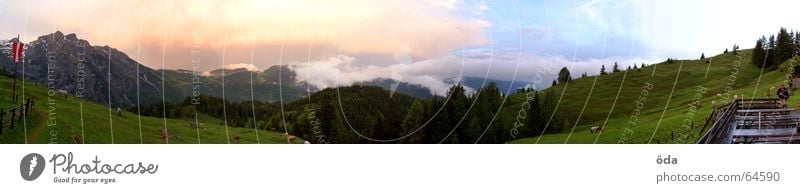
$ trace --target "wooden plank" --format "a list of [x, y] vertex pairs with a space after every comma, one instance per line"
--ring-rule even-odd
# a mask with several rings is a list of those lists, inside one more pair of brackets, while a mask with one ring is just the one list
[[735, 118], [738, 120], [763, 120], [761, 121], [770, 120], [776, 120], [795, 119], [800, 119], [800, 114], [792, 114], [788, 115], [780, 115], [760, 116], [745, 116], [737, 115]]
[[762, 143], [775, 142], [788, 143], [794, 141], [800, 141], [800, 135], [795, 135], [793, 136], [769, 137], [762, 137], [742, 138], [735, 138], [733, 142], [736, 143]]
[[797, 128], [781, 128], [779, 129], [737, 129], [733, 130], [732, 135], [735, 137], [750, 137], [771, 136], [789, 136], [796, 135], [797, 133]]
[[[732, 133], [726, 133], [726, 135], [725, 136], [721, 136], [721, 137], [725, 137], [724, 143], [727, 144], [728, 144], [732, 143], [733, 139], [733, 137]], [[730, 130], [728, 130], [729, 132], [732, 131], [737, 130], [738, 126], [736, 125], [734, 125], [730, 127]]]
[[800, 123], [797, 119], [778, 119], [772, 120], [766, 119], [768, 120], [760, 120], [762, 121], [756, 120], [737, 120], [732, 123], [739, 124], [786, 124], [796, 124]]
[[749, 108], [762, 108], [766, 109], [775, 108], [779, 108], [783, 107], [779, 104], [775, 103], [754, 103], [750, 104], [739, 104], [736, 106], [738, 109]]
[[740, 128], [738, 129], [753, 130], [767, 130], [780, 129], [793, 128], [797, 128], [797, 127], [792, 125], [788, 126], [774, 126], [770, 127], [762, 126], [761, 128], [757, 127], [747, 126], [742, 126], [736, 125]]
[[736, 102], [743, 103], [759, 102], [768, 101], [774, 101], [776, 102], [780, 99], [772, 98], [754, 98], [750, 99], [737, 99]]
[[755, 113], [768, 113], [766, 114], [773, 113], [783, 113], [792, 112], [795, 110], [793, 109], [747, 109], [743, 110], [737, 110], [736, 112], [740, 114]]
[[741, 129], [772, 129], [791, 128], [798, 128], [798, 125], [787, 125], [783, 124], [785, 125], [761, 125], [760, 127], [757, 125], [736, 125]]

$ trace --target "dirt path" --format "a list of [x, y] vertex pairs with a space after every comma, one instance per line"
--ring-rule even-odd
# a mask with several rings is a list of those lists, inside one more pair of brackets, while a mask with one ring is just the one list
[[45, 113], [40, 111], [35, 111], [37, 114], [41, 121], [39, 121], [35, 124], [33, 128], [28, 128], [27, 142], [30, 143], [36, 143], [43, 132], [44, 134], [44, 130], [46, 123], [47, 122], [40, 119], [45, 119]]

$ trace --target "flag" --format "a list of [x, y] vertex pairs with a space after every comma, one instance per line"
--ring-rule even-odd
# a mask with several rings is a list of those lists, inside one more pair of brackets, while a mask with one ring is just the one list
[[12, 46], [12, 59], [16, 65], [17, 64], [22, 60], [22, 59], [24, 47], [24, 44], [20, 42], [18, 40], [14, 42]]

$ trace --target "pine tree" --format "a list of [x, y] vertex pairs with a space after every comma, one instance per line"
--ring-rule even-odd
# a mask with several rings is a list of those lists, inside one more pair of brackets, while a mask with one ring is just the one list
[[[468, 108], [468, 100], [466, 95], [465, 90], [462, 84], [459, 83], [450, 88], [448, 94], [450, 98], [444, 106], [444, 117], [446, 121], [446, 128], [448, 134], [450, 130], [454, 129], [457, 131], [462, 130], [466, 127], [464, 123], [469, 123], [469, 120], [461, 120], [466, 114], [466, 108]], [[457, 134], [452, 134], [442, 143], [457, 143]]]
[[727, 54], [728, 53], [728, 49], [726, 48], [723, 53], [723, 54]]
[[544, 94], [544, 98], [541, 104], [542, 109], [540, 112], [542, 116], [542, 128], [546, 134], [558, 133], [563, 130], [562, 126], [563, 126], [561, 115], [557, 110], [556, 112], [556, 108], [558, 101], [558, 97], [556, 93], [551, 92], [547, 92]]
[[604, 63], [601, 67], [600, 71], [600, 75], [606, 75], [607, 74], [606, 70], [604, 66]]
[[615, 62], [612, 70], [613, 73], [620, 72], [617, 62]]
[[526, 127], [528, 130], [528, 136], [538, 136], [542, 134], [543, 130], [543, 124], [541, 110], [540, 93], [535, 91], [533, 99], [530, 102], [530, 107], [526, 115]]
[[444, 114], [446, 113], [445, 109], [439, 110], [439, 109], [444, 107], [444, 99], [438, 97], [434, 97], [431, 101], [426, 103], [425, 113], [425, 117], [430, 117], [431, 120], [425, 126], [421, 131], [424, 133], [423, 138], [423, 143], [432, 144], [441, 142], [443, 138], [447, 135], [451, 128], [448, 128], [448, 123], [447, 118]]
[[704, 60], [705, 58], [704, 53], [701, 53], [700, 60]]
[[570, 81], [571, 79], [571, 75], [569, 70], [565, 67], [564, 67], [559, 71], [558, 78], [558, 83], [566, 83]]
[[774, 66], [776, 60], [775, 59], [776, 54], [775, 53], [776, 42], [775, 41], [775, 36], [771, 34], [767, 42], [766, 57], [765, 61], [766, 61], [765, 67], [770, 67]]
[[[474, 99], [474, 104], [469, 116], [470, 122], [463, 132], [458, 133], [459, 137], [458, 138], [460, 143], [473, 143], [477, 142], [482, 143], [502, 143], [501, 136], [495, 132], [487, 132], [492, 131], [501, 130], [504, 128], [500, 126], [502, 121], [498, 119], [493, 121], [494, 116], [498, 111], [503, 99], [500, 91], [495, 82], [490, 82], [488, 86], [480, 90], [478, 95]], [[478, 138], [485, 129], [487, 131], [480, 139], [480, 142]]]
[[796, 32], [795, 33], [794, 37], [795, 53], [799, 53], [800, 51], [800, 31]]
[[336, 118], [336, 110], [334, 106], [331, 102], [332, 101], [324, 101], [321, 106], [317, 115], [319, 117], [320, 123], [320, 129], [323, 135], [329, 137], [333, 136], [333, 124]]
[[762, 36], [762, 38], [758, 39], [752, 53], [751, 59], [751, 63], [759, 67], [765, 67], [764, 61], [766, 56], [766, 51], [764, 47], [764, 44], [766, 40], [766, 38]]
[[774, 52], [775, 54], [773, 66], [777, 66], [791, 58], [794, 54], [794, 48], [793, 41], [791, 36], [785, 28], [781, 28], [776, 38], [775, 43]]
[[[371, 138], [375, 138], [382, 139], [382, 137], [380, 136], [385, 129], [384, 117], [382, 114], [378, 114], [377, 116], [376, 114], [376, 119], [372, 125], [373, 126], [363, 131], [359, 131], [364, 135]], [[371, 141], [365, 138], [363, 138], [361, 143], [374, 143], [374, 141]]]
[[638, 70], [637, 64], [634, 63], [633, 69], [636, 70]]
[[385, 115], [384, 119], [383, 128], [382, 130], [378, 130], [380, 139], [397, 139], [403, 135], [401, 125], [402, 127], [402, 119], [399, 106], [397, 103], [397, 97], [389, 98], [388, 107], [384, 110], [383, 115]]
[[407, 143], [415, 144], [419, 143], [423, 143], [424, 137], [424, 132], [419, 128], [424, 124], [426, 120], [425, 113], [425, 108], [424, 103], [418, 100], [415, 100], [410, 107], [407, 114], [404, 119], [402, 125], [403, 131], [402, 136], [408, 135], [417, 130], [420, 129], [420, 130], [404, 139], [403, 141]]

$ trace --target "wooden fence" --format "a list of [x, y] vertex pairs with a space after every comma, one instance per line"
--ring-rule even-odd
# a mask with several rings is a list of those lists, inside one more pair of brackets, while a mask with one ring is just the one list
[[3, 133], [3, 129], [9, 128], [10, 129], [14, 128], [16, 122], [21, 121], [28, 113], [32, 111], [35, 103], [33, 99], [28, 98], [22, 105], [16, 106], [11, 109], [7, 110], [0, 109], [0, 135], [4, 134]]

